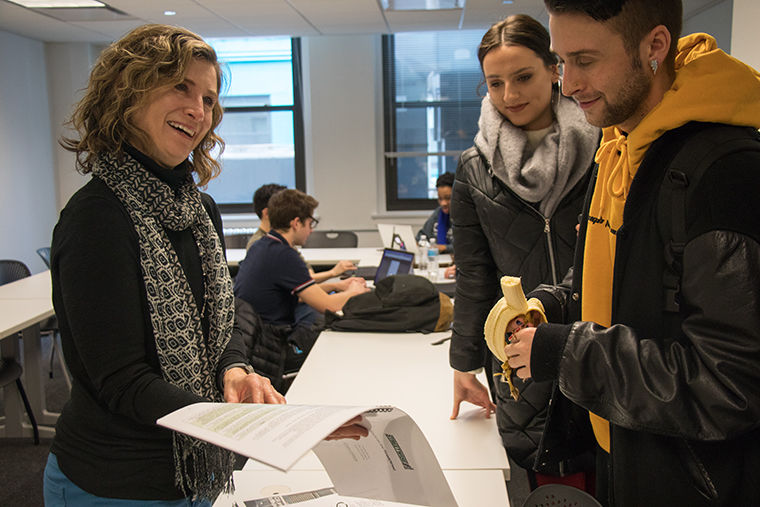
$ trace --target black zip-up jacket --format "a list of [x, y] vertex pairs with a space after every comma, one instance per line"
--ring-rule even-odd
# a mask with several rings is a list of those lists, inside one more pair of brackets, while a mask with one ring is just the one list
[[[499, 280], [503, 275], [520, 276], [526, 293], [541, 283], [556, 283], [572, 264], [576, 238], [575, 229], [590, 176], [590, 170], [563, 199], [552, 217], [546, 218], [530, 203], [524, 201], [498, 179], [474, 146], [462, 153], [456, 173], [452, 194], [451, 212], [457, 273], [453, 331], [450, 352], [450, 366], [459, 371], [473, 371], [493, 361], [497, 372], [501, 368], [488, 350], [484, 339], [483, 328], [488, 312], [502, 295]], [[503, 442], [511, 458], [525, 468], [531, 468], [541, 433], [551, 390], [551, 382], [522, 382], [516, 379], [522, 396], [519, 401], [512, 400], [506, 383], [495, 382], [494, 390], [498, 401], [497, 422]], [[559, 469], [548, 466], [543, 471], [558, 473]]]
[[[760, 184], [760, 152], [740, 152], [725, 156], [711, 166], [689, 194], [686, 217], [688, 239], [683, 256], [679, 314], [665, 311], [663, 283], [664, 242], [657, 223], [658, 192], [668, 165], [688, 137], [702, 126], [692, 123], [664, 135], [651, 145], [632, 183], [624, 212], [624, 225], [618, 230], [613, 284], [612, 327], [606, 328], [587, 322], [540, 325], [535, 334], [531, 357], [531, 370], [535, 380], [557, 380], [537, 461], [545, 463], [561, 459], [567, 448], [589, 442], [587, 411], [571, 423], [553, 416], [579, 406], [610, 421], [611, 454], [608, 480], [610, 506], [707, 506], [760, 505], [760, 481], [756, 480], [760, 461], [760, 210], [757, 194]], [[580, 306], [585, 216], [572, 281], [562, 287], [542, 288], [529, 295], [539, 297], [545, 304], [550, 322], [577, 320]]]

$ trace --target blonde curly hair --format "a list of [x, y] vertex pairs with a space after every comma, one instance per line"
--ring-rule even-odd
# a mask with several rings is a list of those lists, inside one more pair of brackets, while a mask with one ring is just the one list
[[[77, 168], [83, 174], [91, 172], [100, 153], [124, 154], [125, 145], [135, 138], [144, 145], [147, 140], [146, 134], [135, 125], [135, 114], [145, 102], [151, 92], [159, 88], [181, 83], [191, 62], [196, 58], [213, 64], [217, 75], [217, 92], [222, 88], [222, 72], [214, 49], [199, 36], [183, 28], [167, 25], [152, 24], [139, 27], [108, 47], [101, 53], [92, 70], [84, 97], [80, 100], [67, 124], [79, 133], [79, 138], [62, 138], [59, 143], [66, 149], [75, 153]], [[196, 173], [198, 186], [204, 186], [221, 171], [220, 163], [210, 155], [217, 146], [220, 154], [224, 148], [224, 141], [214, 132], [222, 118], [223, 110], [218, 101], [213, 105], [211, 128], [193, 151], [191, 159], [192, 170]]]

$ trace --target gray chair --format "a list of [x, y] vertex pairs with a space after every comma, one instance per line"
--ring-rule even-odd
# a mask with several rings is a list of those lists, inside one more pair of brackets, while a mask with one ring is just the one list
[[547, 484], [537, 488], [530, 493], [523, 504], [523, 507], [562, 506], [591, 507], [602, 507], [602, 504], [589, 494], [577, 488], [571, 486], [560, 484]]
[[[35, 446], [39, 444], [39, 429], [21, 380], [23, 370], [20, 364], [13, 358], [0, 357], [0, 387], [5, 387], [14, 381], [18, 390], [33, 429], [34, 439]], [[20, 261], [12, 260], [0, 260], [0, 286], [8, 283], [30, 276], [30, 272], [27, 266]]]
[[38, 249], [37, 248], [36, 252], [42, 259], [48, 269], [50, 269], [50, 247], [43, 247]]
[[[49, 372], [49, 378], [53, 379], [54, 365], [55, 358], [57, 359], [63, 372], [64, 379], [69, 389], [71, 389], [71, 379], [62, 354], [62, 350], [58, 328], [57, 318], [54, 316], [41, 324], [41, 333], [46, 334], [50, 334], [52, 338], [52, 342]], [[50, 269], [50, 257], [51, 251], [50, 247], [43, 247], [36, 250], [36, 252], [42, 259], [48, 269]]]
[[251, 235], [249, 234], [231, 234], [225, 236], [224, 240], [226, 249], [238, 249], [245, 248], [249, 239]]
[[312, 231], [303, 248], [356, 248], [358, 244], [358, 236], [353, 231], [346, 231], [331, 230], [327, 231]]

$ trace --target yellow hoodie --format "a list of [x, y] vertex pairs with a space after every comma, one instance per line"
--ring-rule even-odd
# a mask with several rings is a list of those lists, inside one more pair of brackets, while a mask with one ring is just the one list
[[[706, 34], [692, 34], [679, 40], [676, 62], [676, 79], [662, 99], [626, 137], [616, 126], [603, 129], [603, 137], [595, 158], [600, 167], [590, 207], [585, 243], [581, 317], [583, 321], [592, 321], [604, 326], [610, 326], [613, 276], [617, 230], [623, 225], [623, 211], [631, 183], [641, 162], [651, 143], [667, 131], [677, 128], [691, 121], [711, 122], [760, 127], [760, 74], [750, 67], [731, 57], [718, 48], [714, 38]], [[609, 422], [590, 412], [591, 421], [598, 444], [609, 453], [610, 447]]]

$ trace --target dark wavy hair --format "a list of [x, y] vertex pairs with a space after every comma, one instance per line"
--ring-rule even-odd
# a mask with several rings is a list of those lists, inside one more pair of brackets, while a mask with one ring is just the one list
[[275, 183], [271, 183], [260, 186], [254, 193], [253, 198], [253, 207], [256, 214], [260, 218], [262, 218], [263, 210], [268, 207], [269, 200], [276, 193], [287, 188], [286, 186]]
[[508, 17], [492, 25], [484, 35], [478, 48], [478, 58], [482, 69], [484, 58], [492, 49], [507, 45], [514, 46], [522, 46], [531, 50], [548, 66], [557, 64], [558, 60], [556, 55], [550, 48], [551, 43], [549, 33], [545, 27], [532, 17], [522, 14], [517, 14]]
[[[152, 24], [138, 27], [116, 42], [107, 47], [100, 55], [91, 71], [88, 86], [67, 124], [79, 133], [79, 138], [62, 137], [60, 143], [65, 149], [76, 153], [77, 169], [84, 174], [91, 172], [101, 153], [123, 154], [125, 146], [131, 138], [146, 142], [146, 134], [134, 125], [135, 114], [144, 104], [151, 92], [162, 87], [176, 85], [183, 81], [189, 65], [195, 59], [207, 61], [215, 68], [217, 76], [217, 92], [222, 89], [222, 71], [214, 49], [199, 36], [186, 29], [168, 25]], [[223, 152], [224, 142], [214, 131], [222, 120], [223, 109], [217, 100], [212, 110], [212, 121], [210, 129], [192, 153], [192, 170], [196, 173], [199, 186], [203, 186], [220, 172], [220, 163], [210, 155], [215, 148]]]
[[678, 40], [681, 34], [683, 9], [681, 0], [544, 0], [547, 11], [551, 14], [573, 13], [586, 15], [599, 22], [608, 22], [613, 31], [621, 35], [627, 52], [637, 61], [639, 44], [645, 35], [658, 25], [664, 25], [671, 34], [671, 42], [667, 58], [664, 63], [665, 67], [672, 76], [674, 71]]
[[276, 193], [270, 198], [268, 206], [268, 214], [271, 227], [277, 230], [289, 230], [292, 219], [299, 218], [303, 221], [312, 216], [319, 203], [315, 198], [299, 190], [293, 189], [285, 189]]

